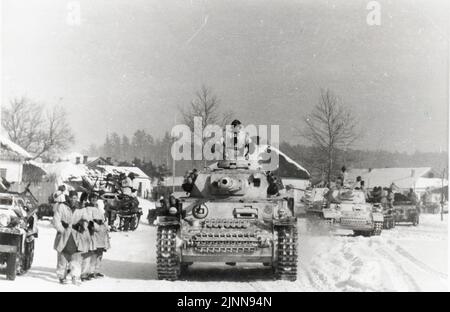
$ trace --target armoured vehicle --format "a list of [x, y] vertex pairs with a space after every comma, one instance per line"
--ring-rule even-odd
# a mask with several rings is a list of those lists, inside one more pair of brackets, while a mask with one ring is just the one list
[[9, 280], [15, 280], [17, 275], [23, 274], [31, 268], [34, 256], [34, 241], [38, 234], [35, 215], [36, 210], [21, 194], [9, 192], [7, 193], [0, 193], [0, 265], [6, 265], [6, 275]]
[[328, 230], [332, 229], [331, 225], [338, 222], [340, 217], [339, 211], [336, 210], [334, 206], [328, 206], [327, 198], [326, 197], [328, 193], [329, 189], [327, 188], [310, 188], [305, 191], [305, 196], [301, 199], [305, 203], [306, 209], [306, 214], [308, 231], [313, 231], [319, 229], [324, 229]]
[[394, 196], [394, 200], [395, 220], [396, 223], [410, 223], [415, 226], [419, 225], [420, 213], [420, 209], [418, 204], [414, 203], [406, 196], [397, 192]]
[[157, 270], [159, 279], [175, 280], [179, 278], [182, 271], [195, 262], [210, 262], [234, 264], [241, 262], [259, 263], [272, 267], [276, 279], [295, 281], [297, 276], [297, 220], [294, 215], [294, 198], [281, 195], [279, 191], [280, 187], [271, 173], [262, 170], [255, 162], [242, 159], [236, 160], [221, 160], [217, 164], [193, 173], [183, 186], [188, 195], [177, 197], [173, 194], [161, 200], [157, 220]]
[[[380, 235], [384, 223], [383, 208], [379, 205], [373, 205], [366, 202], [364, 191], [344, 187], [340, 189], [317, 188], [310, 190], [310, 195], [308, 194], [304, 199], [309, 202], [307, 210], [307, 215], [309, 227], [313, 226], [316, 227], [324, 223], [346, 229], [353, 230], [356, 235], [363, 235], [367, 236]], [[312, 223], [310, 221], [317, 221]]]
[[331, 195], [330, 208], [337, 212], [339, 215], [339, 227], [352, 230], [357, 235], [362, 235], [367, 236], [380, 235], [382, 231], [384, 221], [383, 210], [382, 206], [370, 204], [366, 202], [364, 191], [353, 189], [344, 188], [339, 190], [333, 190]]

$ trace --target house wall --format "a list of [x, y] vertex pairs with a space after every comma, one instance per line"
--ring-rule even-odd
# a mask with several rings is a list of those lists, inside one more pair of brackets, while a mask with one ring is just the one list
[[[138, 190], [138, 196], [142, 198], [147, 198], [151, 197], [152, 185], [151, 180], [146, 178], [140, 178], [138, 177], [134, 179], [133, 183], [133, 187]], [[139, 195], [139, 189], [140, 183], [142, 186], [141, 192]]]
[[6, 174], [5, 178], [10, 182], [15, 182], [17, 183], [22, 181], [23, 167], [23, 166], [22, 162], [18, 161], [2, 160], [0, 160], [0, 169], [2, 172], [6, 169]]

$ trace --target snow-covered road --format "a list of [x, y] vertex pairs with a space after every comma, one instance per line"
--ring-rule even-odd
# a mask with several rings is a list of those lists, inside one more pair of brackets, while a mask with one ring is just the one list
[[26, 275], [18, 277], [14, 282], [7, 281], [4, 275], [0, 275], [0, 291], [190, 291], [374, 291], [447, 291], [448, 274], [447, 269], [448, 246], [447, 215], [442, 223], [439, 215], [421, 215], [421, 223], [418, 227], [406, 226], [397, 226], [394, 230], [384, 231], [380, 237], [353, 237], [349, 231], [338, 231], [328, 235], [310, 235], [305, 232], [304, 220], [299, 220], [300, 232], [300, 254], [298, 280], [294, 283], [281, 281], [272, 281], [271, 270], [260, 265], [238, 264], [237, 268], [223, 265], [193, 264], [179, 282], [157, 281], [155, 258], [155, 242], [156, 229], [148, 225], [144, 219], [136, 232], [124, 233], [112, 233], [112, 249], [106, 253], [103, 270], [107, 277], [101, 280], [89, 281], [78, 287], [70, 285], [59, 285], [55, 276], [56, 254], [52, 248], [54, 231], [49, 221], [39, 221], [40, 235], [37, 243], [33, 268]]

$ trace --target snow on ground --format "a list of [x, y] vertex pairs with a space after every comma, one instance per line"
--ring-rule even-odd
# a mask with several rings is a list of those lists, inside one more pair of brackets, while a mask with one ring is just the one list
[[[193, 264], [179, 282], [157, 281], [155, 257], [156, 235], [156, 228], [149, 226], [144, 218], [136, 231], [127, 233], [111, 233], [112, 247], [105, 255], [103, 263], [103, 271], [107, 276], [103, 279], [86, 282], [81, 286], [59, 285], [55, 276], [56, 254], [52, 247], [55, 232], [48, 220], [40, 221], [40, 236], [37, 241], [34, 266], [26, 275], [18, 277], [15, 282], [7, 281], [4, 275], [0, 275], [0, 291], [193, 291], [369, 291], [446, 291], [448, 274], [447, 267], [448, 240], [447, 235], [448, 217], [441, 223], [439, 215], [421, 215], [421, 224], [417, 227], [401, 225], [392, 230], [384, 231], [380, 237], [354, 237], [349, 231], [339, 230], [327, 235], [310, 235], [305, 230], [305, 220], [299, 220], [300, 232], [299, 249], [300, 253], [298, 279], [295, 283], [271, 280], [271, 269], [255, 264], [239, 264], [235, 267], [230, 267], [220, 264]], [[145, 216], [153, 204], [148, 202], [142, 202]]]

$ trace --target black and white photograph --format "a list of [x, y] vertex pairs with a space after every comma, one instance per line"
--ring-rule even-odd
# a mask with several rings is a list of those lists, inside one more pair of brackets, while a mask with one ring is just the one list
[[[449, 241], [448, 237], [450, 0], [1, 0], [0, 18], [0, 292], [150, 292], [185, 293], [171, 304], [180, 308], [266, 308], [274, 305], [270, 293], [317, 292], [448, 292]], [[221, 302], [207, 298], [211, 292], [223, 295]], [[205, 299], [194, 299], [192, 293], [205, 293]]]

